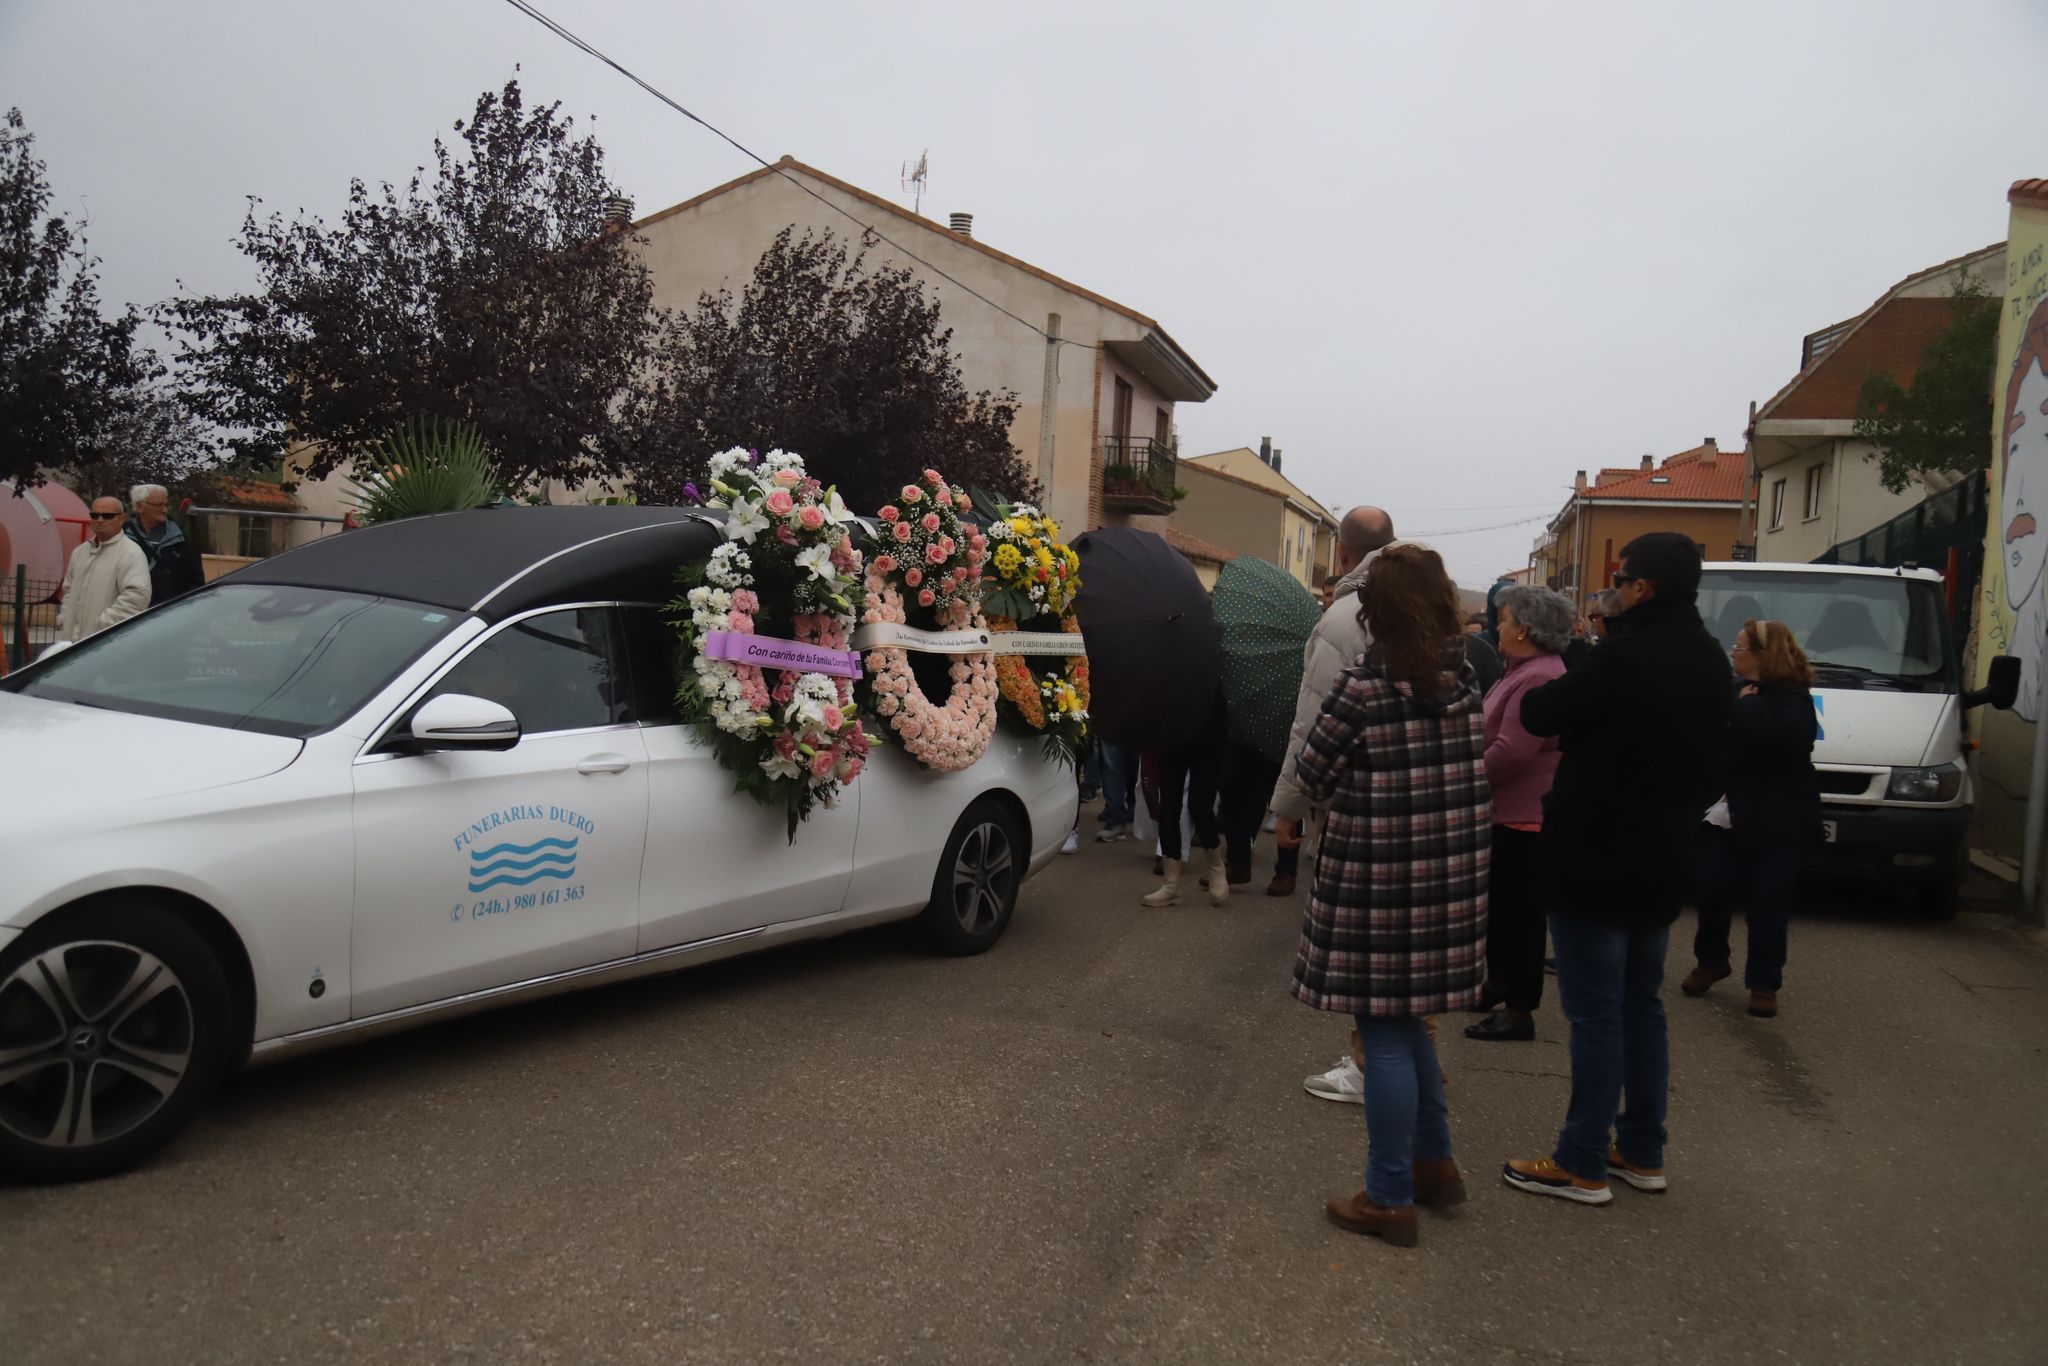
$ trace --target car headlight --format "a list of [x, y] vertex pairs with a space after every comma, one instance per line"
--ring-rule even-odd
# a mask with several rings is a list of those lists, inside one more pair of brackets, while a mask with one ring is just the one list
[[1959, 791], [1962, 779], [1962, 771], [1959, 765], [1949, 764], [1933, 767], [1896, 767], [1891, 770], [1887, 796], [1891, 800], [1926, 802], [1944, 802], [1953, 800]]

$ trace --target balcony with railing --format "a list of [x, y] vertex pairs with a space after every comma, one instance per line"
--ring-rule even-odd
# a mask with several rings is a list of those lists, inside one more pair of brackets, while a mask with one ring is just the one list
[[1103, 469], [1103, 504], [1106, 511], [1154, 515], [1172, 514], [1179, 494], [1177, 486], [1177, 452], [1172, 445], [1149, 438], [1107, 436], [1102, 439]]

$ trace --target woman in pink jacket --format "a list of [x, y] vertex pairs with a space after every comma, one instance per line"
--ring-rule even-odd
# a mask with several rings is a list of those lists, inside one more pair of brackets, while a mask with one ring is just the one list
[[1484, 699], [1485, 767], [1493, 798], [1492, 857], [1487, 949], [1488, 973], [1479, 1008], [1495, 1012], [1464, 1030], [1468, 1038], [1484, 1041], [1532, 1041], [1535, 1036], [1533, 1013], [1542, 999], [1546, 912], [1540, 895], [1542, 803], [1551, 786], [1561, 755], [1558, 739], [1533, 737], [1520, 723], [1521, 702], [1524, 694], [1564, 673], [1563, 652], [1571, 641], [1575, 614], [1570, 600], [1547, 588], [1516, 587], [1498, 598], [1500, 652], [1507, 672]]

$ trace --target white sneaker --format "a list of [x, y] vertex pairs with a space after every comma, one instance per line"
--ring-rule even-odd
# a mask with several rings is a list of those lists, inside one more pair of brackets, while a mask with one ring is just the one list
[[1351, 1057], [1345, 1056], [1329, 1071], [1306, 1078], [1303, 1083], [1305, 1090], [1319, 1098], [1339, 1103], [1363, 1104], [1363, 1073]]
[[1097, 842], [1106, 843], [1115, 843], [1132, 837], [1128, 826], [1112, 825], [1103, 827], [1098, 833], [1095, 838]]
[[1081, 849], [1077, 831], [1070, 831], [1060, 851], [1064, 855], [1077, 855]]

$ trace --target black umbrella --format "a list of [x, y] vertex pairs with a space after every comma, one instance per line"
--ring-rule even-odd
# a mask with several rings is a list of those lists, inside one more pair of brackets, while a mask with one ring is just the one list
[[1208, 594], [1190, 563], [1155, 534], [1114, 525], [1086, 532], [1072, 543], [1081, 560], [1081, 590], [1076, 604], [1088, 655], [1090, 676], [1090, 725], [1104, 741], [1141, 752], [1166, 752], [1182, 748], [1211, 720], [1222, 672], [1220, 638]]

